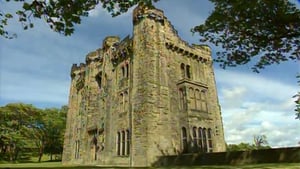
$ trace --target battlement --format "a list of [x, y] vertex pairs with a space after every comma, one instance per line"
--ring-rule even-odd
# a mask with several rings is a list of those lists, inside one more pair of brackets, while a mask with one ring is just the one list
[[103, 50], [107, 50], [107, 49], [120, 41], [120, 37], [116, 36], [108, 36], [103, 40], [103, 44], [102, 48]]
[[209, 46], [205, 45], [197, 45], [193, 44], [192, 46], [182, 45], [174, 44], [170, 42], [166, 42], [165, 44], [166, 48], [175, 52], [180, 53], [184, 56], [191, 57], [204, 63], [208, 63], [211, 62], [211, 58], [208, 58], [207, 55], [211, 56], [211, 51]]
[[98, 49], [98, 50], [93, 51], [87, 54], [86, 59], [86, 64], [90, 64], [92, 62], [102, 61], [102, 57], [101, 55], [102, 49]]
[[156, 21], [160, 23], [164, 24], [164, 20], [167, 18], [164, 15], [163, 11], [155, 8], [156, 7], [150, 6], [148, 6], [141, 4], [140, 3], [138, 7], [134, 9], [133, 14], [133, 22], [134, 24], [138, 24], [139, 22], [145, 18], [148, 18]]
[[128, 36], [123, 39], [123, 40], [118, 43], [116, 43], [113, 45], [113, 49], [111, 59], [114, 65], [115, 65], [120, 61], [128, 57], [130, 54], [132, 50], [132, 37], [131, 39], [129, 35]]

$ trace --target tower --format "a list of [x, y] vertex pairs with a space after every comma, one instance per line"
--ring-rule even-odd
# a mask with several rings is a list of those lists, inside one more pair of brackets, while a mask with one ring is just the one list
[[70, 109], [68, 113], [63, 158], [63, 163], [92, 164], [122, 166], [145, 166], [160, 165], [156, 163], [161, 156], [174, 155], [179, 155], [187, 153], [204, 153], [225, 151], [225, 145], [220, 107], [218, 101], [211, 56], [211, 49], [205, 45], [190, 45], [179, 38], [176, 31], [164, 15], [162, 11], [149, 6], [140, 5], [133, 11], [133, 36], [121, 40], [117, 37], [111, 36], [104, 39], [102, 47], [87, 55], [85, 64], [73, 65], [71, 72], [72, 78], [69, 101]]

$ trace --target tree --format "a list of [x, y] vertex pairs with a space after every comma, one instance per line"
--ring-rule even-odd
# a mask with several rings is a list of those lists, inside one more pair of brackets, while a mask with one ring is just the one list
[[[300, 59], [300, 26], [300, 10], [288, 0], [279, 0], [275, 1], [259, 0], [246, 1], [232, 0], [210, 0], [215, 6], [214, 10], [203, 25], [195, 26], [192, 30], [193, 33], [198, 33], [201, 37], [201, 42], [211, 42], [217, 46], [222, 45], [222, 51], [218, 52], [215, 61], [220, 63], [221, 67], [225, 68], [229, 66], [233, 66], [242, 65], [254, 60], [258, 62], [251, 68], [256, 72], [268, 65], [279, 63], [286, 61]], [[16, 12], [24, 29], [33, 28], [32, 18], [43, 18], [53, 30], [68, 36], [74, 32], [74, 24], [80, 24], [82, 17], [87, 17], [90, 10], [95, 9], [95, 7], [101, 3], [102, 7], [108, 11], [113, 16], [117, 16], [128, 11], [129, 8], [139, 3], [152, 6], [152, 2], [156, 2], [160, 0], [127, 0], [123, 1], [115, 0], [80, 0], [76, 1], [70, 0], [59, 1], [51, 0], [34, 0], [29, 2], [22, 0], [13, 0], [23, 4], [21, 9]], [[0, 11], [0, 16], [1, 20], [0, 27], [0, 36], [9, 37], [9, 32], [5, 29], [8, 20], [13, 18], [13, 14]], [[5, 0], [9, 2], [12, 0]]]
[[253, 146], [254, 145], [256, 149], [261, 149], [270, 148], [268, 145], [268, 143], [266, 135], [255, 135], [253, 136], [254, 142]]
[[47, 128], [47, 143], [45, 146], [45, 153], [50, 154], [50, 159], [52, 162], [52, 155], [55, 154], [61, 154], [63, 150], [63, 145], [65, 128], [66, 120], [66, 116], [68, 109], [68, 107], [63, 105], [61, 109], [54, 109], [56, 108], [49, 109], [45, 109], [45, 121], [48, 127]]
[[42, 157], [44, 153], [49, 153], [52, 161], [52, 154], [61, 154], [63, 147], [63, 139], [65, 127], [66, 116], [67, 110], [67, 106], [64, 106], [60, 109], [53, 108], [49, 109], [39, 109], [33, 106], [28, 104], [18, 103], [12, 103], [0, 108], [0, 157], [6, 160], [15, 161], [19, 159], [21, 153], [25, 153], [38, 154], [38, 161], [40, 162]]
[[[296, 113], [296, 119], [299, 119], [300, 121], [300, 92], [299, 92], [294, 96], [293, 96], [296, 100], [295, 99], [296, 107], [295, 109]], [[299, 87], [300, 85], [300, 74], [298, 74], [297, 77], [298, 81], [297, 82]]]
[[244, 142], [237, 144], [231, 144], [227, 145], [227, 146], [226, 150], [231, 152], [232, 151], [247, 151], [254, 150], [255, 148], [254, 146], [248, 143], [242, 143]]
[[2, 152], [3, 157], [7, 157], [10, 161], [14, 161], [18, 159], [20, 153], [27, 151], [29, 149], [33, 148], [29, 138], [25, 134], [28, 130], [28, 129], [32, 127], [35, 122], [34, 116], [35, 118], [38, 113], [38, 109], [37, 109], [31, 105], [19, 103], [15, 103], [13, 104], [9, 104], [3, 107], [0, 107], [0, 114], [1, 118], [0, 125], [0, 143], [1, 143], [0, 147], [2, 147], [1, 154]]
[[227, 151], [248, 151], [262, 149], [267, 149], [271, 148], [268, 144], [267, 137], [264, 135], [254, 135], [253, 138], [253, 142], [252, 144], [248, 143], [244, 143], [244, 142], [237, 144], [231, 144], [227, 145]]
[[[209, 42], [217, 46], [221, 46], [214, 61], [219, 63], [222, 68], [232, 67], [249, 63], [253, 64], [252, 69], [254, 72], [258, 72], [266, 66], [294, 60], [300, 60], [300, 10], [292, 3], [288, 0], [253, 0], [249, 1], [231, 0], [210, 0], [215, 6], [214, 10], [207, 19], [205, 23], [191, 29], [192, 32], [200, 35], [200, 41], [205, 42]], [[32, 18], [44, 19], [49, 25], [51, 29], [67, 36], [71, 35], [74, 31], [74, 25], [81, 23], [82, 17], [87, 17], [90, 11], [100, 4], [113, 16], [117, 16], [128, 11], [128, 9], [139, 3], [152, 7], [152, 2], [156, 2], [160, 0], [76, 0], [65, 0], [61, 1], [53, 0], [33, 0], [28, 2], [24, 0], [14, 0], [15, 2], [22, 3], [22, 9], [16, 11], [19, 20], [22, 24], [24, 29], [33, 28]], [[13, 18], [12, 13], [6, 13], [0, 9], [0, 35], [7, 38], [13, 37], [6, 29], [9, 20]], [[11, 0], [6, 0], [6, 3], [11, 2]]]
[[296, 8], [296, 6], [287, 0], [278, 0], [274, 1], [260, 0], [245, 1], [233, 0], [210, 0], [215, 4], [215, 8], [211, 15], [207, 19], [205, 24], [194, 27], [192, 31], [199, 34], [202, 37], [201, 42], [211, 42], [217, 46], [222, 45], [222, 51], [218, 52], [215, 61], [220, 63], [221, 68], [222, 67], [242, 65], [257, 60], [252, 69], [256, 72], [268, 65], [274, 64], [278, 64], [285, 61], [300, 59], [300, 10]]

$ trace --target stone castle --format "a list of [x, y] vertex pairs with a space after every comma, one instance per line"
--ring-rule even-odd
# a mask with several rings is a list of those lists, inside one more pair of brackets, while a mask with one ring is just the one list
[[71, 83], [69, 101], [69, 107], [64, 144], [63, 159], [63, 164], [78, 164], [124, 166], [146, 166], [161, 165], [156, 163], [161, 156], [178, 155], [189, 153], [204, 153], [225, 151], [225, 145], [221, 113], [216, 88], [210, 48], [205, 45], [190, 45], [179, 38], [176, 31], [164, 15], [162, 11], [154, 8], [139, 5], [133, 12], [133, 35], [122, 40], [114, 36], [109, 36], [104, 39], [102, 48], [90, 53], [86, 57], [86, 63], [78, 65], [74, 64], [71, 70]]

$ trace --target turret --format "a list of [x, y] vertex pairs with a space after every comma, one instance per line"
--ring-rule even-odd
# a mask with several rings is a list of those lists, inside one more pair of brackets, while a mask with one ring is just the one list
[[103, 41], [103, 48], [102, 46], [103, 50], [109, 49], [108, 48], [117, 43], [121, 40], [120, 39], [118, 36], [110, 36], [106, 37]]

